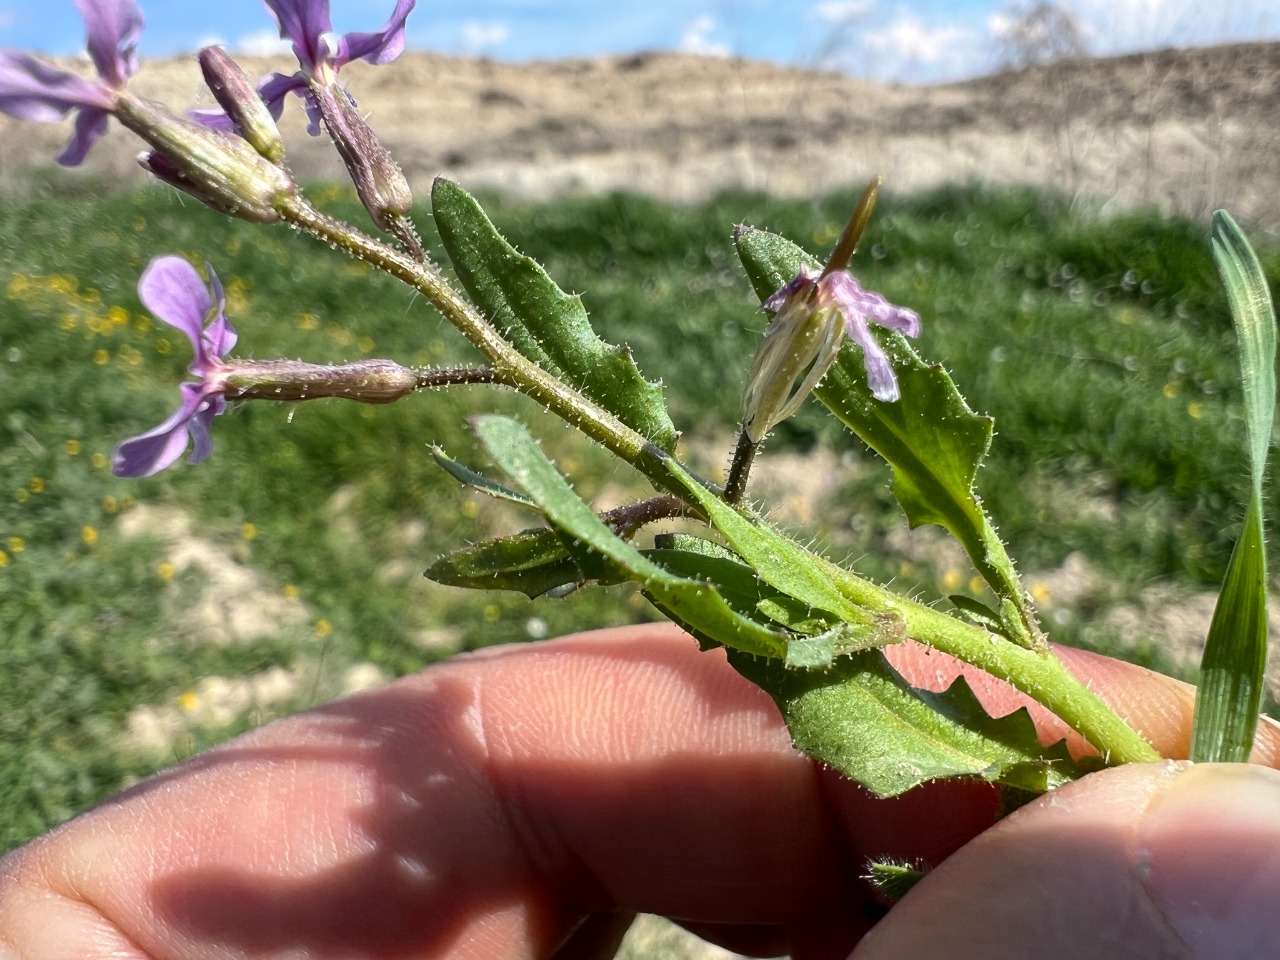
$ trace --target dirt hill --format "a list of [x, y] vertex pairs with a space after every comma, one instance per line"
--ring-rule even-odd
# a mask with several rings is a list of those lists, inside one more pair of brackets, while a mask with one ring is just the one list
[[[361, 105], [420, 190], [438, 173], [536, 199], [572, 192], [630, 189], [678, 200], [692, 200], [727, 187], [747, 187], [800, 196], [884, 174], [889, 189], [908, 190], [955, 181], [1046, 184], [1117, 207], [1154, 204], [1196, 215], [1222, 205], [1269, 228], [1280, 229], [1280, 44], [1250, 44], [1072, 61], [942, 86], [878, 85], [845, 76], [747, 61], [658, 54], [520, 65], [410, 53], [386, 68], [354, 64], [343, 74]], [[65, 139], [64, 128], [22, 125], [0, 116], [0, 184], [33, 163], [46, 163]], [[192, 61], [147, 63], [133, 89], [178, 107], [208, 101]], [[325, 145], [302, 134], [301, 110], [291, 106], [287, 126], [295, 168], [305, 177], [336, 176], [340, 173]], [[132, 176], [137, 142], [117, 131], [96, 149], [87, 168], [113, 176]], [[253, 77], [283, 64], [246, 60]]]

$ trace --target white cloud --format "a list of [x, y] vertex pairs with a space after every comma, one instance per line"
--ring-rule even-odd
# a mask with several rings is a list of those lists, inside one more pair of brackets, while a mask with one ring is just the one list
[[829, 24], [838, 25], [850, 24], [867, 16], [876, 6], [875, 0], [828, 0], [817, 5], [814, 9], [814, 15], [820, 20]]
[[1096, 52], [1105, 53], [1183, 45], [1202, 45], [1237, 40], [1273, 38], [1280, 27], [1280, 5], [1271, 0], [1229, 0], [1225, 3], [1205, 3], [1201, 0], [1067, 0], [1062, 4], [1079, 19]]
[[904, 14], [883, 28], [866, 32], [864, 40], [868, 52], [891, 62], [902, 61], [920, 65], [941, 66], [967, 58], [976, 46], [978, 38], [974, 31], [964, 27], [950, 26], [929, 27], [915, 15]]
[[241, 37], [235, 46], [235, 52], [248, 56], [267, 57], [272, 57], [292, 53], [292, 46], [290, 41], [281, 38], [275, 30], [266, 29], [261, 31]]
[[15, 22], [15, 17], [12, 11], [7, 9], [0, 9], [0, 29], [6, 29], [12, 27]]
[[727, 57], [730, 52], [727, 46], [711, 40], [709, 35], [716, 29], [716, 21], [711, 16], [700, 16], [685, 26], [677, 48], [681, 53], [709, 56]]
[[510, 37], [510, 28], [507, 22], [501, 21], [465, 21], [462, 26], [462, 48], [466, 54], [478, 54], [499, 46]]

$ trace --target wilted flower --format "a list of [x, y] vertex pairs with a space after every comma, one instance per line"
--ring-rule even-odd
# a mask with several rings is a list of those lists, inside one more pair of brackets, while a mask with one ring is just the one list
[[233, 369], [221, 359], [234, 345], [238, 336], [224, 314], [225, 300], [220, 282], [210, 267], [208, 288], [192, 265], [177, 256], [155, 258], [140, 278], [138, 289], [143, 304], [160, 320], [180, 330], [192, 343], [194, 358], [188, 369], [200, 382], [180, 384], [181, 404], [174, 414], [153, 430], [122, 442], [114, 453], [114, 471], [117, 476], [140, 477], [152, 475], [173, 463], [187, 449], [189, 437], [195, 444], [189, 463], [202, 462], [213, 449], [209, 433], [212, 419], [226, 409], [226, 376]]
[[20, 119], [41, 122], [57, 122], [73, 111], [77, 114], [72, 138], [57, 161], [64, 166], [78, 166], [98, 138], [105, 134], [108, 118], [115, 110], [119, 94], [138, 67], [135, 49], [144, 24], [142, 13], [134, 0], [73, 0], [85, 22], [87, 30], [87, 49], [100, 78], [97, 82], [85, 80], [68, 71], [54, 67], [23, 51], [0, 49], [0, 111]]
[[846, 269], [823, 273], [804, 265], [797, 276], [762, 303], [776, 314], [755, 357], [744, 395], [744, 430], [752, 441], [758, 442], [773, 426], [792, 415], [836, 360], [844, 331], [860, 346], [871, 392], [878, 401], [891, 402], [900, 398], [898, 385], [890, 362], [869, 327], [869, 322], [914, 338], [920, 331], [920, 318], [914, 311], [891, 304], [880, 294], [864, 289]]

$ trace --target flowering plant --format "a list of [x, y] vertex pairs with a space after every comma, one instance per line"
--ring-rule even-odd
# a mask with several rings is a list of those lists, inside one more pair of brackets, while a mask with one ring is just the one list
[[[193, 441], [192, 463], [210, 456], [213, 421], [230, 403], [339, 397], [365, 403], [389, 403], [426, 389], [485, 383], [519, 391], [643, 474], [655, 492], [642, 502], [599, 513], [582, 500], [521, 422], [491, 413], [475, 417], [473, 430], [506, 480], [496, 481], [439, 453], [439, 465], [468, 487], [533, 511], [543, 526], [458, 550], [434, 562], [426, 574], [442, 584], [541, 595], [596, 585], [635, 583], [656, 607], [708, 647], [725, 648], [733, 666], [776, 699], [797, 745], [881, 796], [895, 796], [933, 778], [978, 777], [1024, 793], [1044, 792], [1102, 765], [1156, 759], [1154, 748], [1068, 672], [1049, 647], [1032, 601], [973, 485], [993, 437], [993, 421], [972, 411], [943, 367], [923, 361], [908, 341], [921, 331], [920, 315], [864, 288], [849, 269], [878, 194], [873, 180], [825, 264], [781, 236], [739, 227], [733, 243], [755, 293], [772, 318], [744, 384], [742, 426], [724, 487], [705, 481], [687, 467], [659, 384], [644, 377], [628, 350], [598, 338], [579, 298], [565, 293], [539, 265], [513, 248], [466, 189], [442, 178], [432, 185], [430, 214], [457, 279], [454, 283], [430, 260], [418, 235], [411, 186], [335, 76], [353, 58], [386, 64], [399, 53], [412, 0], [399, 0], [381, 31], [333, 37], [325, 0], [268, 0], [268, 8], [299, 59], [299, 72], [272, 74], [255, 86], [223, 50], [204, 49], [199, 60], [221, 110], [179, 114], [129, 91], [142, 15], [133, 0], [79, 0], [99, 81], [88, 81], [18, 51], [0, 51], [0, 111], [41, 123], [76, 114], [74, 135], [60, 162], [78, 164], [113, 117], [149, 145], [142, 162], [157, 177], [226, 215], [262, 224], [283, 223], [406, 284], [463, 333], [483, 359], [476, 366], [412, 369], [389, 359], [337, 365], [230, 357], [236, 343], [217, 276], [174, 256], [155, 259], [139, 281], [140, 298], [155, 317], [185, 334], [195, 354], [179, 408], [157, 428], [119, 444], [114, 467], [121, 476], [147, 476], [174, 465]], [[770, 525], [747, 499], [752, 461], [772, 430], [812, 395], [894, 470], [894, 493], [910, 525], [935, 524], [955, 536], [996, 598], [992, 604], [958, 598], [950, 612], [917, 601], [817, 555]], [[1192, 753], [1196, 759], [1244, 759], [1253, 738], [1266, 650], [1261, 481], [1274, 403], [1274, 316], [1257, 261], [1233, 220], [1215, 216], [1215, 248], [1241, 336], [1254, 484], [1249, 509], [1210, 635]], [[962, 679], [941, 695], [914, 688], [893, 668], [892, 647], [911, 639], [990, 673], [1057, 715], [1093, 749], [1083, 754], [1040, 742], [1026, 712], [991, 718]], [[294, 180], [275, 121], [289, 92], [302, 96], [315, 133], [328, 133], [379, 236], [317, 210]], [[674, 518], [696, 518], [709, 528], [700, 537], [662, 526]], [[653, 532], [652, 547], [637, 542], [641, 529]]]

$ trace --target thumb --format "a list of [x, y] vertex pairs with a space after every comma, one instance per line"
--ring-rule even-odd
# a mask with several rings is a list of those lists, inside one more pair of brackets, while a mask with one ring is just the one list
[[1280, 771], [1247, 764], [1193, 764], [1171, 761], [1105, 770], [1038, 799], [974, 839], [919, 883], [867, 936], [852, 956], [858, 960], [905, 957], [1062, 960], [1090, 958], [1188, 958], [1221, 960], [1280, 956], [1280, 785]]

